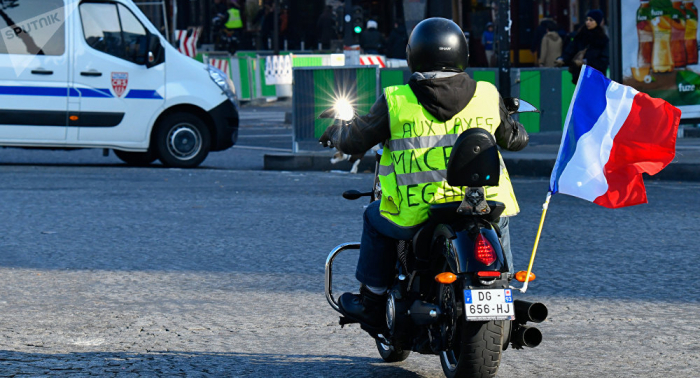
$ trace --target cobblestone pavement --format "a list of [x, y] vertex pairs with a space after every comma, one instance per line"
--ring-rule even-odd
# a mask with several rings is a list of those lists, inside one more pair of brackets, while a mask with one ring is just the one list
[[[236, 164], [223, 159], [240, 156], [247, 169], [231, 170], [215, 162], [202, 169], [125, 168], [119, 165], [64, 163], [39, 165], [29, 162], [0, 166], [0, 229], [0, 376], [92, 376], [184, 376], [441, 377], [438, 357], [414, 355], [401, 364], [382, 364], [371, 340], [354, 325], [341, 329], [323, 294], [323, 266], [327, 253], [338, 243], [359, 240], [364, 201], [344, 201], [339, 195], [344, 189], [365, 189], [371, 182], [370, 174], [265, 172], [254, 170], [255, 150], [234, 150], [220, 156], [221, 164]], [[700, 302], [697, 285], [700, 208], [696, 201], [699, 184], [648, 182], [650, 204], [612, 211], [565, 195], [553, 197], [534, 268], [537, 278], [524, 298], [542, 301], [550, 307], [550, 318], [539, 326], [545, 338], [540, 348], [505, 351], [499, 377], [691, 377], [700, 371], [698, 338]], [[514, 179], [522, 212], [511, 224], [517, 269], [525, 269], [547, 188], [546, 180]], [[353, 273], [355, 254], [338, 258], [335, 292], [356, 289]]]

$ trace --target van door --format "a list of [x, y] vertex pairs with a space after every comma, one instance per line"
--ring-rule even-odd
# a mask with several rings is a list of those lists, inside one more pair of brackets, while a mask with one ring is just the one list
[[73, 86], [80, 94], [80, 113], [69, 120], [69, 127], [78, 127], [78, 143], [105, 146], [116, 146], [144, 150], [149, 146], [149, 127], [164, 106], [165, 88], [165, 64], [160, 64], [149, 69], [146, 65], [148, 57], [148, 30], [131, 9], [119, 2], [99, 2], [83, 1], [78, 8], [81, 21], [75, 23], [74, 73]]
[[61, 145], [65, 143], [67, 127], [69, 57], [66, 21], [68, 12], [63, 0], [0, 0], [0, 143], [7, 145]]

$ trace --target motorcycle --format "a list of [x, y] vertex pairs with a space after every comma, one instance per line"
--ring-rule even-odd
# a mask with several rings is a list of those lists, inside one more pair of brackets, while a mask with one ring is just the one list
[[238, 38], [238, 33], [234, 30], [229, 29], [225, 27], [225, 24], [228, 19], [228, 15], [223, 13], [218, 13], [212, 20], [212, 35], [214, 36], [215, 50], [220, 51], [226, 51], [233, 53], [238, 50], [240, 42]]
[[[447, 182], [452, 186], [466, 186], [464, 201], [431, 205], [429, 219], [412, 240], [401, 240], [396, 243], [397, 262], [395, 280], [386, 293], [386, 324], [378, 328], [360, 322], [360, 327], [375, 339], [378, 352], [385, 362], [398, 362], [407, 359], [411, 352], [439, 355], [444, 374], [448, 377], [494, 377], [499, 367], [502, 354], [510, 345], [516, 349], [537, 347], [542, 341], [541, 331], [527, 323], [539, 323], [547, 319], [548, 311], [545, 304], [514, 299], [513, 292], [519, 289], [510, 285], [515, 276], [508, 272], [508, 265], [500, 243], [499, 217], [505, 209], [504, 203], [486, 200], [483, 187], [498, 185], [501, 168], [495, 138], [484, 129], [474, 128], [463, 132], [455, 142], [447, 164]], [[340, 326], [358, 322], [343, 316], [332, 290], [334, 260], [342, 252], [359, 248], [360, 243], [344, 243], [334, 248], [327, 257], [325, 268], [325, 294], [330, 306], [341, 314]], [[342, 194], [345, 199], [353, 200], [367, 196], [373, 201], [382, 197], [376, 168], [373, 189], [367, 192], [349, 190]], [[516, 98], [504, 99], [509, 113], [539, 112], [533, 105]], [[343, 111], [329, 109], [320, 116], [327, 119]], [[525, 281], [523, 272], [518, 272], [516, 280]], [[381, 148], [377, 154], [377, 169], [381, 156]]]

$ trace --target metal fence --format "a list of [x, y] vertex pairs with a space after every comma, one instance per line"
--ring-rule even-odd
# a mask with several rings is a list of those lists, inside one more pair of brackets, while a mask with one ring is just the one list
[[[528, 132], [532, 133], [550, 131], [561, 131], [564, 123], [575, 87], [571, 75], [566, 69], [556, 68], [512, 68], [511, 73], [511, 96], [524, 99], [540, 109], [540, 113], [531, 113], [521, 114], [517, 116]], [[391, 85], [401, 85], [407, 83], [411, 73], [407, 68], [389, 68], [380, 70], [380, 85], [381, 89]], [[477, 81], [487, 81], [498, 87], [498, 72], [496, 68], [469, 68], [465, 71]]]
[[[293, 55], [293, 86], [269, 85], [265, 82], [265, 56], [255, 52], [240, 52], [235, 55], [207, 52], [197, 58], [202, 61], [225, 60], [228, 64], [228, 72], [233, 81], [240, 100], [247, 101], [264, 98], [292, 96], [295, 140], [295, 149], [300, 147], [298, 143], [316, 140], [331, 121], [316, 119], [321, 111], [332, 105], [333, 99], [342, 94], [355, 99], [357, 114], [366, 114], [380, 92], [388, 86], [406, 84], [412, 72], [406, 67], [396, 68], [380, 68], [376, 66], [331, 66], [330, 55]], [[511, 96], [522, 98], [540, 109], [540, 113], [518, 114], [518, 118], [529, 133], [562, 130], [575, 87], [571, 80], [571, 74], [564, 68], [512, 68], [511, 73]], [[499, 74], [497, 68], [469, 68], [465, 71], [477, 81], [486, 81], [498, 86]]]

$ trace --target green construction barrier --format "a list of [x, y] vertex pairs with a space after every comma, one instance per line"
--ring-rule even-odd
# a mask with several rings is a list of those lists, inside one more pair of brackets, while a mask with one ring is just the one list
[[517, 97], [529, 102], [539, 109], [541, 113], [523, 113], [518, 115], [520, 121], [529, 133], [556, 131], [562, 131], [575, 89], [575, 85], [571, 82], [572, 78], [567, 69], [555, 68], [515, 68], [511, 70], [513, 86], [511, 91], [512, 96]]
[[467, 71], [474, 80], [479, 81], [485, 81], [490, 83], [497, 86], [496, 75], [496, 69], [490, 70], [478, 70], [474, 69], [470, 70], [468, 69]]
[[372, 105], [376, 101], [378, 86], [378, 68], [374, 67], [354, 66], [344, 67], [299, 67], [293, 69], [294, 83], [292, 100], [294, 137], [295, 147], [300, 142], [315, 142], [333, 121], [332, 119], [319, 119], [318, 117], [322, 111], [332, 106], [337, 98], [344, 97], [351, 101], [357, 113], [361, 115], [368, 113]]
[[[541, 75], [540, 71], [533, 71], [535, 70], [521, 72], [520, 88], [520, 93], [519, 97], [527, 101], [542, 111], [540, 104]], [[520, 121], [523, 125], [528, 133], [535, 133], [540, 131], [540, 113], [523, 113], [519, 115]]]

